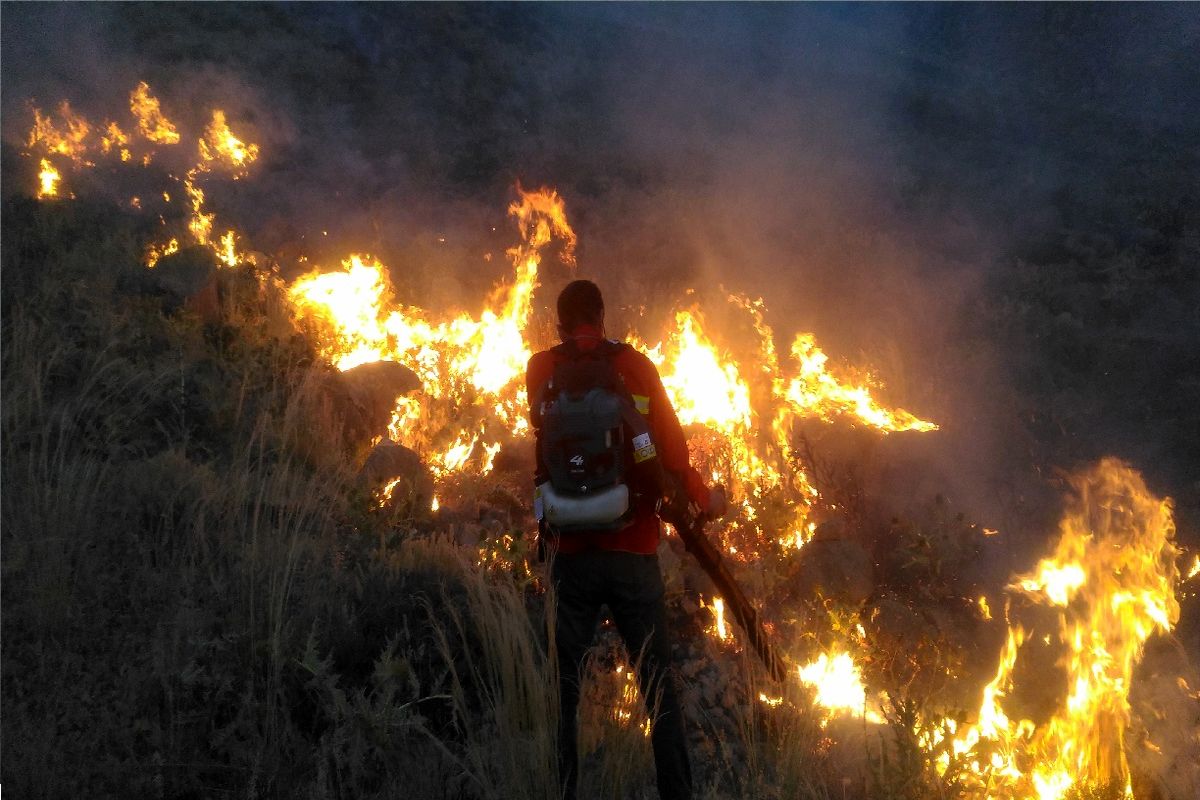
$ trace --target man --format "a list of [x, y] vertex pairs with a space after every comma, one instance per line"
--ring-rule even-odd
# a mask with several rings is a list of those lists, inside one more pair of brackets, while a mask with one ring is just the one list
[[[634, 348], [605, 338], [603, 298], [597, 284], [579, 279], [566, 286], [557, 300], [560, 345], [532, 356], [527, 369], [527, 389], [537, 441], [536, 512], [543, 537], [552, 555], [551, 579], [556, 591], [555, 639], [558, 651], [560, 708], [559, 769], [565, 798], [575, 800], [577, 777], [577, 710], [582, 662], [592, 642], [602, 605], [606, 605], [633, 661], [638, 664], [639, 687], [649, 714], [659, 793], [663, 800], [690, 799], [692, 784], [683, 719], [670, 667], [670, 646], [666, 624], [663, 581], [656, 555], [662, 529], [656, 512], [668, 485], [678, 487], [695, 507], [712, 517], [724, 515], [726, 506], [723, 490], [710, 490], [690, 463], [686, 438], [652, 361]], [[613, 427], [590, 454], [582, 444], [577, 455], [558, 457], [552, 439], [580, 441], [580, 414], [602, 413], [610, 408]], [[592, 490], [609, 473], [620, 470], [602, 447], [615, 439], [626, 444], [625, 478], [602, 490]], [[578, 466], [576, 492], [559, 492], [555, 484], [570, 483], [572, 466]], [[583, 475], [585, 457], [602, 465]], [[573, 421], [563, 421], [564, 410], [555, 404], [575, 409]], [[605, 404], [613, 395], [622, 398], [620, 410]], [[564, 396], [573, 380], [579, 390], [574, 397]]]

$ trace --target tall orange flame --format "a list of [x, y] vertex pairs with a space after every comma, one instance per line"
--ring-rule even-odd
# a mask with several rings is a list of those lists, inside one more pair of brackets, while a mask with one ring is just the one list
[[200, 163], [204, 169], [212, 162], [222, 162], [230, 168], [235, 178], [243, 176], [247, 166], [257, 158], [259, 150], [258, 145], [244, 142], [232, 133], [226, 121], [225, 111], [217, 109], [212, 112], [212, 119], [199, 143]]
[[1123, 462], [1109, 458], [1074, 479], [1076, 496], [1060, 523], [1058, 543], [1052, 555], [1042, 560], [1031, 574], [1018, 577], [1011, 588], [1038, 603], [1057, 609], [1062, 668], [1066, 675], [1062, 701], [1051, 718], [1040, 726], [1026, 720], [1013, 724], [1003, 710], [1001, 700], [1012, 685], [1012, 673], [1026, 635], [1019, 625], [1011, 628], [995, 679], [985, 689], [977, 723], [954, 736], [953, 751], [971, 754], [980, 743], [986, 743], [991, 758], [971, 764], [982, 780], [1004, 789], [994, 796], [1059, 800], [1077, 783], [1124, 784], [1126, 796], [1133, 797], [1123, 743], [1130, 716], [1128, 697], [1134, 669], [1147, 639], [1156, 632], [1169, 632], [1180, 617], [1176, 589], [1179, 582], [1171, 501], [1154, 497], [1139, 474]]
[[92, 127], [87, 120], [73, 111], [69, 103], [65, 100], [60, 103], [58, 111], [61, 122], [61, 127], [55, 124], [51, 117], [42, 115], [39, 109], [33, 107], [34, 125], [28, 136], [27, 143], [31, 150], [40, 150], [49, 155], [58, 155], [65, 156], [78, 164], [89, 165], [86, 159]]
[[151, 94], [149, 85], [144, 80], [130, 93], [130, 109], [136, 120], [139, 132], [147, 140], [154, 143], [172, 145], [179, 143], [180, 135], [173, 123], [163, 113], [158, 99]]

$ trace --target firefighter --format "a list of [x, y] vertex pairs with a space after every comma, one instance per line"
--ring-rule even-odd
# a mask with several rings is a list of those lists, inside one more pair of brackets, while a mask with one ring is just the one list
[[662, 530], [657, 513], [665, 494], [671, 493], [710, 517], [723, 516], [727, 509], [723, 489], [710, 489], [690, 463], [686, 438], [653, 363], [630, 345], [605, 338], [604, 305], [600, 290], [592, 281], [575, 280], [564, 288], [557, 300], [559, 346], [533, 355], [527, 367], [527, 388], [536, 440], [535, 508], [541, 540], [550, 553], [551, 579], [557, 600], [553, 625], [559, 665], [559, 775], [565, 799], [575, 799], [578, 772], [577, 717], [582, 661], [593, 640], [602, 605], [606, 605], [637, 669], [640, 693], [648, 709], [659, 796], [665, 800], [691, 798], [692, 782], [683, 718], [672, 671], [664, 601], [664, 585], [656, 553]]

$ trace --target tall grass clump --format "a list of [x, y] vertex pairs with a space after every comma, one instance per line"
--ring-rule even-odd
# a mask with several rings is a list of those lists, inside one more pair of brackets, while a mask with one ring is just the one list
[[558, 796], [555, 736], [557, 721], [556, 684], [550, 656], [538, 628], [538, 616], [530, 615], [525, 594], [511, 581], [497, 580], [470, 564], [460, 548], [440, 538], [411, 542], [392, 562], [393, 567], [409, 571], [436, 571], [455, 580], [423, 598], [437, 652], [445, 668], [445, 695], [451, 714], [455, 759], [461, 769], [466, 793], [485, 798], [525, 797], [550, 799]]

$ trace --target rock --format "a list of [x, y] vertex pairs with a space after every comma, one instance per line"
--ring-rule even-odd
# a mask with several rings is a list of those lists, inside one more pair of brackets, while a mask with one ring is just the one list
[[873, 565], [867, 551], [854, 542], [843, 540], [814, 540], [803, 548], [796, 577], [801, 596], [815, 596], [818, 592], [824, 597], [842, 602], [852, 606], [861, 604], [868, 598], [874, 588]]
[[386, 432], [396, 405], [396, 399], [422, 386], [419, 378], [405, 366], [393, 361], [379, 361], [360, 365], [334, 375], [329, 386], [329, 394], [344, 420], [347, 439], [355, 446], [361, 446]]
[[397, 499], [403, 496], [416, 496], [420, 499], [431, 498], [433, 493], [433, 483], [431, 475], [418, 454], [410, 449], [390, 440], [385, 440], [371, 450], [359, 474], [359, 479], [372, 488], [382, 486], [394, 480], [401, 480], [391, 496]]
[[390, 421], [398, 398], [422, 386], [420, 379], [410, 369], [394, 361], [377, 361], [356, 366], [341, 373], [341, 379], [353, 400], [359, 404], [371, 419], [383, 419], [383, 425]]

